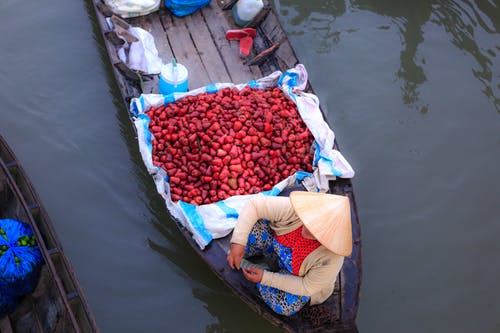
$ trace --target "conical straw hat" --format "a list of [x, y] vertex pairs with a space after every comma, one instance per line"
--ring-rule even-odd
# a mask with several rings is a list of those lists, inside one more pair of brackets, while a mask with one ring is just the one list
[[290, 199], [295, 212], [309, 231], [320, 243], [331, 251], [339, 255], [348, 256], [352, 253], [352, 237], [350, 208], [349, 199], [345, 196], [321, 193], [316, 193], [301, 191], [295, 191], [290, 194]]

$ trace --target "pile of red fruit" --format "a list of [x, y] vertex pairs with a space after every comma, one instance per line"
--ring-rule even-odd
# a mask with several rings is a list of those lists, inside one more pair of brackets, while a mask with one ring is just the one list
[[189, 96], [164, 106], [150, 108], [146, 113], [151, 119], [149, 128], [155, 138], [152, 142], [153, 148], [153, 163], [167, 171], [170, 181], [171, 197], [174, 202], [180, 200], [197, 205], [213, 203], [237, 194], [250, 194], [272, 189], [273, 185], [299, 170], [311, 172], [313, 155], [310, 150], [313, 141], [313, 137], [300, 117], [294, 103], [286, 98], [282, 91], [277, 88], [263, 90], [246, 87], [240, 91], [235, 88], [226, 88], [212, 94], [204, 93], [194, 96]]

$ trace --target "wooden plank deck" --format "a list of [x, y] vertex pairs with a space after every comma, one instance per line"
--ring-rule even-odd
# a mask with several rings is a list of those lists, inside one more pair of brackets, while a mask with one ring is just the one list
[[[244, 59], [240, 57], [238, 41], [228, 41], [225, 37], [226, 30], [238, 28], [234, 22], [230, 11], [223, 11], [215, 1], [199, 11], [184, 18], [177, 18], [164, 9], [148, 15], [129, 19], [128, 22], [133, 26], [141, 27], [151, 33], [155, 40], [155, 44], [160, 57], [164, 63], [169, 63], [174, 56], [179, 63], [187, 67], [189, 72], [189, 89], [193, 89], [213, 83], [245, 83], [271, 73], [276, 70], [292, 68], [298, 63], [292, 48], [283, 32], [275, 15], [271, 14], [266, 16], [261, 25], [257, 28], [258, 34], [255, 39], [252, 53], [247, 58], [249, 59], [268, 48], [276, 41], [280, 40], [281, 44], [272, 60], [260, 66], [245, 66]], [[157, 88], [152, 91], [157, 92]]]

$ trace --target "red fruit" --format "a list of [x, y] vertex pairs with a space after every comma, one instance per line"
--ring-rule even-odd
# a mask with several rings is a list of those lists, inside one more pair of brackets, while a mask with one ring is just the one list
[[223, 158], [223, 164], [226, 165], [230, 164], [231, 158], [231, 156], [227, 155]]
[[[230, 188], [234, 190], [238, 188], [238, 183], [237, 179], [233, 178], [230, 178], [228, 181], [228, 186], [229, 184]], [[223, 189], [222, 187], [221, 185], [221, 189]]]
[[164, 162], [164, 167], [168, 170], [173, 169], [175, 168], [175, 164], [171, 162], [166, 162], [165, 164]]
[[274, 142], [271, 143], [271, 148], [274, 150], [278, 150], [280, 149], [282, 145], [278, 143]]
[[211, 156], [208, 154], [205, 153], [201, 155], [201, 160], [206, 162], [210, 162], [212, 160], [212, 156]]
[[215, 122], [209, 127], [209, 130], [216, 131], [220, 129], [220, 127], [219, 123]]
[[255, 168], [255, 173], [258, 177], [259, 178], [261, 179], [265, 177], [265, 173], [258, 167]]
[[244, 170], [243, 169], [241, 165], [242, 164], [237, 164], [233, 165], [230, 165], [229, 168], [230, 171], [234, 171], [240, 173]]
[[239, 121], [235, 121], [233, 125], [233, 128], [235, 132], [239, 131], [243, 126], [243, 124]]
[[292, 115], [289, 111], [285, 110], [283, 110], [279, 112], [280, 117], [287, 118], [291, 117]]
[[235, 134], [235, 138], [237, 139], [241, 139], [245, 137], [246, 137], [246, 133], [243, 131], [239, 131]]
[[242, 141], [243, 144], [247, 145], [251, 143], [252, 143], [252, 137], [248, 136], [244, 136], [246, 137], [243, 137], [241, 141]]
[[223, 164], [221, 159], [217, 157], [212, 160], [212, 165], [215, 166], [222, 167]]
[[257, 130], [253, 127], [251, 127], [248, 129], [248, 133], [246, 133], [250, 136], [253, 136], [257, 134]]
[[232, 158], [236, 158], [239, 154], [237, 146], [232, 146], [232, 148], [230, 149], [229, 153]]
[[265, 124], [264, 122], [264, 131], [265, 133], [269, 133], [273, 131], [273, 128], [271, 124], [270, 126], [270, 124], [266, 122]]
[[260, 141], [261, 145], [265, 147], [270, 146], [271, 146], [271, 141], [268, 139], [264, 137], [261, 137], [259, 141]]
[[241, 164], [241, 159], [239, 158], [235, 158], [231, 160], [230, 159], [230, 164]]
[[214, 140], [217, 140], [217, 143], [220, 145], [224, 144], [225, 137], [224, 133], [220, 130], [218, 130], [213, 137]]
[[295, 151], [296, 154], [298, 154], [302, 155], [306, 153], [306, 148], [304, 147], [299, 147], [301, 148], [297, 148]]
[[227, 168], [225, 166], [225, 169], [224, 169], [220, 172], [219, 177], [220, 180], [224, 180], [228, 178], [229, 174], [229, 172]]
[[150, 109], [146, 112], [150, 118], [150, 129], [154, 136], [152, 155], [154, 165], [163, 168], [170, 177], [172, 200], [181, 200], [195, 204], [205, 204], [224, 199], [231, 195], [254, 193], [269, 189], [277, 182], [300, 169], [310, 171], [313, 157], [308, 148], [312, 143], [313, 138], [300, 118], [293, 102], [288, 100], [279, 88], [262, 90], [254, 89], [247, 86], [240, 91], [235, 88], [224, 88], [213, 94], [201, 94], [197, 96], [190, 96], [168, 105]]

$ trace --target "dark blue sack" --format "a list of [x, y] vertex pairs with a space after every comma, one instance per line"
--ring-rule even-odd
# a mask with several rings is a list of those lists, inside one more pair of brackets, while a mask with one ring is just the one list
[[0, 318], [4, 317], [4, 316], [9, 314], [14, 311], [18, 303], [18, 297], [12, 294], [8, 291], [0, 287]]
[[30, 227], [26, 224], [22, 222], [10, 219], [2, 219], [0, 222], [0, 289], [17, 296], [24, 295], [33, 291], [37, 283], [43, 258], [39, 249], [36, 244], [36, 240]]
[[175, 16], [182, 17], [193, 13], [210, 3], [210, 0], [165, 0], [165, 4], [166, 8], [170, 10]]

